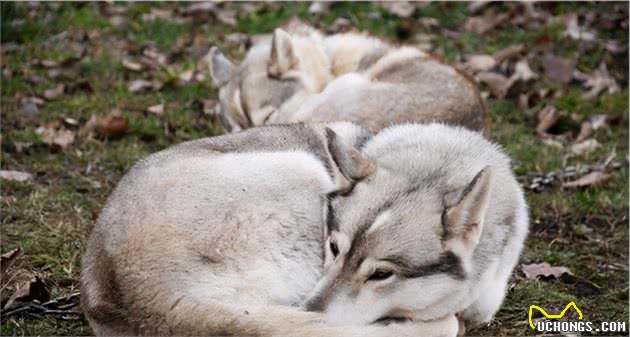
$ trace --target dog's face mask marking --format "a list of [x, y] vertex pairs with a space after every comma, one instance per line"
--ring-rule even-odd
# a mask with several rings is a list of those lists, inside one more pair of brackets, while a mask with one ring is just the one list
[[359, 182], [349, 194], [332, 196], [327, 214], [327, 238], [325, 242], [325, 273], [314, 294], [305, 304], [307, 310], [324, 311], [331, 322], [364, 324], [375, 323], [386, 324], [412, 319], [421, 319], [430, 316], [423, 313], [451, 296], [458, 296], [458, 291], [470, 276], [468, 264], [479, 237], [488, 194], [489, 173], [487, 169], [480, 172], [469, 184], [455, 191], [442, 191], [437, 171], [434, 177], [419, 177], [412, 179], [380, 167], [375, 173]]

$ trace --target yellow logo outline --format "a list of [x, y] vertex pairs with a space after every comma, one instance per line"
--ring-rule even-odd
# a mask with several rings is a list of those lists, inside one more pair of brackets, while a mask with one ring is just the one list
[[535, 330], [535, 326], [532, 320], [533, 309], [536, 309], [543, 314], [546, 318], [553, 319], [560, 319], [563, 317], [570, 307], [573, 307], [578, 314], [579, 320], [583, 320], [583, 314], [574, 301], [569, 302], [559, 314], [549, 314], [542, 308], [538, 306], [534, 305], [530, 305], [528, 315], [528, 321], [531, 328]]

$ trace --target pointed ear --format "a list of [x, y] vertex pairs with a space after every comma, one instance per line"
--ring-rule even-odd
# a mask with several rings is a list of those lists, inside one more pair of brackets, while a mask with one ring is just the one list
[[344, 143], [332, 129], [326, 127], [325, 129], [328, 149], [334, 161], [342, 175], [347, 179], [351, 181], [356, 181], [366, 177], [376, 171], [376, 164], [357, 149]]
[[488, 207], [491, 182], [491, 167], [484, 167], [472, 180], [467, 186], [459, 190], [448, 193], [444, 196], [444, 202], [445, 208], [442, 218], [442, 223], [445, 233], [446, 246], [454, 252], [463, 255], [471, 253], [478, 242], [482, 231], [484, 218]]
[[297, 58], [294, 51], [291, 35], [285, 31], [279, 28], [274, 30], [272, 41], [270, 62], [268, 68], [268, 72], [270, 76], [281, 78], [297, 66]]
[[212, 79], [213, 83], [215, 87], [220, 87], [225, 85], [231, 78], [234, 70], [234, 66], [224, 55], [217, 47], [212, 47], [209, 52], [207, 58]]

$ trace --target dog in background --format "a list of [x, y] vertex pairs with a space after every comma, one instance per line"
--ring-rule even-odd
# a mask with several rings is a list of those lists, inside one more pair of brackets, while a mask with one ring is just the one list
[[227, 130], [235, 131], [254, 126], [281, 123], [351, 121], [376, 132], [392, 124], [406, 122], [443, 122], [485, 132], [488, 125], [482, 100], [475, 85], [453, 67], [413, 47], [398, 47], [366, 34], [348, 33], [325, 36], [310, 26], [293, 22], [284, 29], [277, 28], [271, 38], [260, 42], [251, 47], [243, 61], [238, 66], [229, 61], [218, 48], [213, 47], [207, 57], [212, 79], [219, 92], [219, 116]]

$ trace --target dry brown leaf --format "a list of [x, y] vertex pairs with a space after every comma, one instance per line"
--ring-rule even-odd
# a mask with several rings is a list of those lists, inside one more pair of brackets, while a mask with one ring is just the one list
[[183, 72], [178, 75], [178, 83], [181, 84], [186, 84], [190, 83], [193, 79], [195, 74], [194, 70], [190, 69]]
[[172, 17], [172, 11], [167, 9], [163, 9], [157, 8], [153, 7], [155, 8], [151, 8], [150, 12], [142, 15], [142, 20], [146, 22], [152, 22], [158, 20], [156, 19], [166, 20], [170, 20]]
[[585, 187], [597, 185], [601, 185], [605, 183], [611, 179], [613, 175], [609, 173], [598, 171], [593, 171], [583, 176], [576, 180], [564, 183], [563, 183], [562, 187], [573, 188]]
[[610, 94], [615, 93], [620, 91], [620, 88], [615, 79], [609, 73], [605, 62], [602, 62], [599, 67], [590, 74], [585, 74], [576, 70], [574, 73], [574, 77], [579, 80], [584, 81], [584, 86], [590, 89], [590, 90], [582, 95], [583, 98], [588, 99], [592, 99], [598, 97], [605, 89]]
[[154, 87], [154, 83], [153, 82], [141, 79], [137, 79], [139, 80], [134, 80], [130, 82], [129, 81], [128, 88], [129, 92], [133, 93], [143, 91]]
[[596, 130], [607, 125], [606, 121], [608, 116], [603, 114], [594, 115], [589, 117], [586, 121], [582, 122], [580, 131], [576, 138], [575, 142], [581, 142], [591, 136], [595, 130]]
[[332, 3], [333, 2], [327, 1], [314, 1], [309, 7], [309, 12], [314, 15], [320, 15], [328, 12]]
[[547, 262], [537, 264], [533, 264], [521, 265], [521, 269], [527, 279], [535, 280], [541, 278], [545, 279], [552, 278], [559, 278], [563, 274], [567, 273], [572, 274], [570, 270], [566, 267], [560, 266], [550, 266]]
[[37, 119], [40, 113], [37, 102], [32, 100], [26, 99], [21, 100], [21, 105], [18, 111], [19, 116], [24, 119], [33, 121]]
[[381, 3], [381, 6], [388, 12], [402, 18], [407, 18], [413, 15], [416, 9], [415, 3], [406, 1], [386, 1]]
[[61, 128], [43, 127], [43, 126], [36, 129], [36, 133], [40, 135], [44, 141], [50, 146], [53, 151], [58, 151], [66, 148], [74, 143], [76, 136], [74, 131], [66, 129], [62, 127]]
[[471, 55], [467, 57], [467, 61], [463, 65], [465, 69], [473, 73], [485, 71], [489, 71], [495, 67], [497, 63], [494, 57], [489, 55], [481, 54]]
[[28, 282], [23, 284], [19, 285], [17, 291], [12, 297], [13, 301], [10, 300], [10, 302], [16, 301], [20, 302], [37, 301], [41, 303], [46, 302], [50, 300], [50, 293], [44, 281], [40, 277], [36, 276]]
[[576, 59], [563, 58], [554, 56], [548, 56], [543, 59], [544, 72], [546, 77], [553, 81], [561, 83], [568, 83], [572, 80], [574, 71], [577, 63]]
[[[3, 279], [5, 279], [8, 270], [16, 261], [22, 254], [23, 252], [20, 246], [8, 252], [1, 255], [0, 264], [0, 275], [1, 273]], [[1, 172], [7, 172], [5, 171], [0, 171]]]
[[63, 95], [65, 87], [64, 84], [58, 84], [56, 87], [45, 90], [43, 95], [45, 99], [51, 100], [55, 99]]
[[594, 41], [596, 37], [596, 33], [587, 29], [584, 27], [579, 26], [578, 21], [578, 17], [576, 13], [572, 13], [566, 16], [565, 25], [566, 23], [566, 29], [563, 34], [575, 40], [581, 40], [589, 42], [590, 41]]
[[495, 97], [502, 98], [506, 95], [508, 87], [509, 81], [506, 77], [500, 74], [492, 72], [481, 72], [476, 75], [478, 81], [487, 85]]
[[26, 172], [10, 170], [0, 170], [0, 178], [6, 180], [22, 182], [30, 180], [33, 178], [32, 174]]
[[43, 67], [48, 68], [53, 68], [58, 67], [59, 64], [56, 62], [52, 60], [43, 60], [39, 62]]
[[493, 56], [497, 64], [499, 64], [506, 60], [512, 59], [513, 58], [519, 55], [525, 50], [525, 46], [522, 44], [518, 44], [503, 49], [496, 52]]
[[490, 13], [481, 17], [469, 17], [465, 22], [463, 27], [465, 31], [473, 32], [482, 35], [491, 30], [505, 23], [510, 19], [510, 15], [507, 13], [496, 14]]
[[573, 154], [578, 155], [582, 155], [591, 152], [601, 146], [601, 144], [595, 139], [591, 138], [572, 145], [570, 149]]
[[108, 114], [104, 119], [98, 120], [94, 127], [94, 131], [99, 135], [104, 137], [113, 139], [122, 137], [126, 133], [128, 129], [128, 120], [125, 116], [120, 116], [115, 112]]
[[134, 61], [128, 58], [123, 58], [121, 61], [122, 66], [126, 69], [134, 71], [142, 71], [144, 67], [143, 66], [142, 64]]
[[160, 116], [164, 114], [164, 109], [165, 105], [163, 104], [159, 104], [157, 105], [151, 106], [147, 108], [147, 111], [156, 115]]
[[168, 64], [168, 56], [165, 54], [159, 51], [155, 48], [154, 47], [150, 47], [143, 50], [143, 55], [150, 59], [154, 64], [149, 64], [155, 67], [155, 63], [157, 63], [157, 65], [164, 66]]
[[527, 81], [537, 79], [538, 75], [530, 68], [528, 63], [526, 59], [523, 59], [516, 63], [514, 72], [510, 79], [511, 83], [519, 80], [523, 81]]
[[536, 127], [536, 131], [538, 135], [543, 136], [547, 136], [547, 130], [556, 124], [562, 115], [557, 111], [555, 107], [548, 105], [543, 108], [543, 109], [539, 111], [538, 116], [538, 123]]
[[237, 24], [236, 15], [236, 11], [229, 9], [220, 9], [216, 12], [216, 16], [218, 20], [225, 24], [230, 26], [234, 26]]
[[482, 9], [487, 6], [490, 2], [490, 1], [485, 0], [482, 0], [478, 1], [473, 1], [469, 3], [467, 7], [470, 12], [473, 13], [479, 12]]

